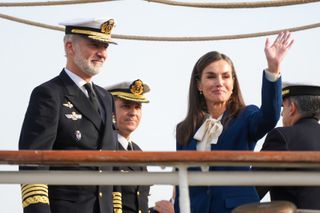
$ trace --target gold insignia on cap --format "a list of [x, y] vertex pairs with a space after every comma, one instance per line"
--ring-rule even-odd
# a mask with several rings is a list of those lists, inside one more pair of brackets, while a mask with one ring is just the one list
[[289, 94], [290, 90], [288, 89], [286, 89], [282, 91], [282, 96]]
[[113, 96], [126, 100], [141, 103], [149, 103], [149, 100], [143, 95], [146, 93], [150, 91], [150, 90], [149, 86], [139, 79], [138, 79], [134, 81], [130, 81], [122, 82], [110, 87], [106, 87], [106, 88]]
[[136, 80], [130, 85], [130, 89], [131, 93], [136, 94], [134, 95], [139, 95], [143, 94], [144, 90], [143, 86], [143, 82], [139, 79], [137, 80]]
[[87, 27], [77, 26], [66, 26], [66, 34], [78, 34], [86, 36], [91, 39], [99, 41], [105, 43], [110, 43], [117, 44], [111, 40], [111, 32], [114, 26], [115, 26], [115, 22], [114, 19], [109, 19], [109, 20], [105, 22], [100, 25], [100, 28]]
[[111, 32], [114, 26], [115, 26], [115, 22], [114, 19], [111, 19], [107, 21], [102, 24], [100, 28], [102, 33], [109, 34], [107, 35], [111, 34]]

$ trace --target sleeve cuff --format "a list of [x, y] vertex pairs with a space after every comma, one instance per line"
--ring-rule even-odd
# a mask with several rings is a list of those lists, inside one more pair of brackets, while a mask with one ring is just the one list
[[37, 204], [41, 203], [50, 205], [49, 204], [48, 191], [48, 186], [45, 184], [22, 184], [21, 186], [22, 198], [22, 202], [23, 208], [25, 208], [32, 204]]
[[271, 72], [267, 69], [264, 70], [265, 74], [267, 80], [273, 82], [277, 81], [280, 77], [281, 76], [280, 72], [279, 74], [275, 74]]

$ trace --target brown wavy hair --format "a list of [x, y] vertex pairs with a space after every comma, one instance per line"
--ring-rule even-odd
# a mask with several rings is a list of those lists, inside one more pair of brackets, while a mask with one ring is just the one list
[[204, 96], [199, 93], [197, 85], [201, 78], [204, 69], [210, 64], [217, 61], [222, 60], [226, 61], [230, 65], [232, 69], [232, 76], [234, 80], [233, 90], [229, 100], [228, 99], [227, 107], [226, 111], [228, 112], [224, 117], [222, 122], [225, 128], [226, 128], [229, 121], [236, 117], [240, 110], [244, 108], [245, 105], [240, 88], [234, 65], [230, 58], [224, 54], [220, 53], [216, 51], [211, 51], [199, 58], [194, 67], [191, 76], [189, 90], [188, 111], [186, 116], [184, 120], [177, 124], [176, 129], [176, 137], [178, 144], [182, 145], [186, 145], [195, 132], [200, 126], [204, 121], [208, 112]]

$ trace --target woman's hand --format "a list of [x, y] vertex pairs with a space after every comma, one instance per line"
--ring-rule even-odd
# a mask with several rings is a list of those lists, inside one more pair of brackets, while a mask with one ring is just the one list
[[164, 200], [162, 200], [155, 203], [154, 211], [155, 210], [160, 213], [174, 213], [174, 209], [173, 205], [170, 201]]
[[279, 33], [273, 44], [270, 44], [270, 42], [268, 38], [266, 39], [265, 48], [265, 53], [268, 64], [268, 70], [273, 73], [276, 74], [280, 74], [280, 65], [283, 59], [288, 51], [291, 47], [294, 41], [291, 37], [291, 36], [290, 32], [287, 31]]

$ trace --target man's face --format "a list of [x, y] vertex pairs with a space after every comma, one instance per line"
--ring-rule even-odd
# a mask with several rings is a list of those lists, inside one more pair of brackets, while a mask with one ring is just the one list
[[141, 110], [142, 106], [141, 103], [125, 100], [120, 98], [116, 98], [115, 100], [116, 114], [116, 118], [117, 124], [119, 131], [120, 134], [125, 137], [128, 138], [133, 131], [137, 128], [140, 122], [142, 113]]
[[99, 73], [107, 57], [107, 50], [108, 44], [88, 39], [83, 38], [79, 38], [76, 42], [73, 43], [74, 51], [74, 62], [81, 70], [83, 72], [91, 77]]

